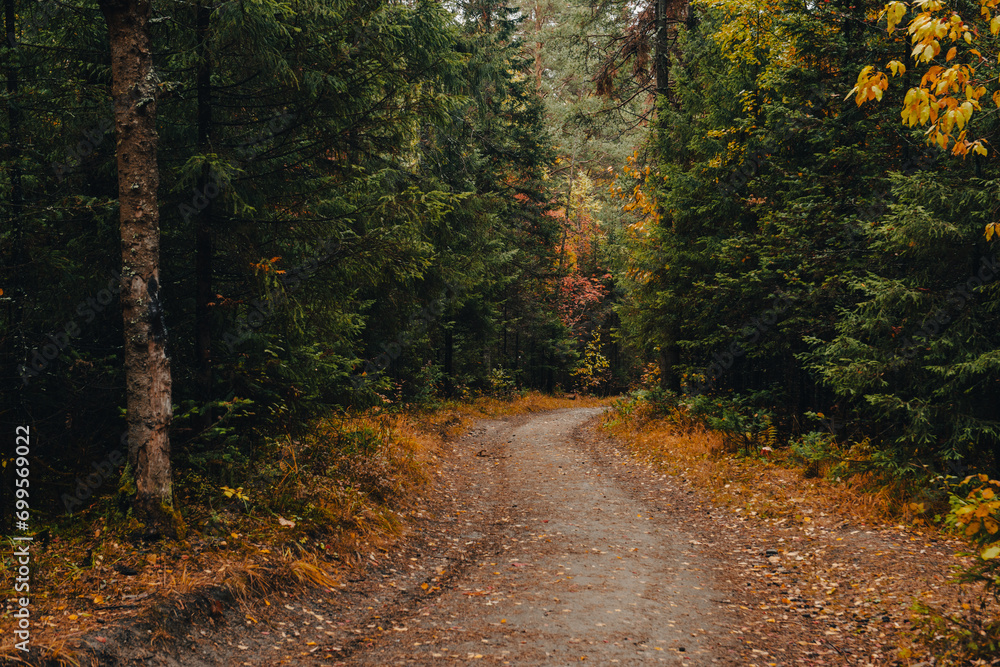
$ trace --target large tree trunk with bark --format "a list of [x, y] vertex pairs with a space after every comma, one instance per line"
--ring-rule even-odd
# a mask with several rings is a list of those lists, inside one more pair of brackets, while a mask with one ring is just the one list
[[109, 29], [117, 143], [117, 161], [122, 249], [122, 301], [124, 324], [129, 461], [136, 486], [134, 512], [146, 536], [176, 535], [180, 524], [173, 509], [169, 436], [171, 416], [171, 375], [166, 350], [166, 330], [160, 296], [158, 182], [156, 116], [157, 78], [153, 68], [148, 26], [151, 10], [150, 0], [100, 0], [99, 4]]

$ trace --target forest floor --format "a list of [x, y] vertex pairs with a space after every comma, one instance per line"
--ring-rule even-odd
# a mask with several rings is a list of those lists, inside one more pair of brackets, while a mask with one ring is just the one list
[[483, 421], [444, 447], [431, 483], [410, 513], [407, 532], [393, 544], [372, 550], [334, 586], [274, 593], [218, 605], [164, 604], [139, 624], [119, 621], [81, 635], [75, 644], [101, 665], [381, 665], [480, 664], [541, 665], [591, 664], [782, 665], [916, 665], [916, 659], [899, 658], [899, 647], [907, 645], [914, 599], [950, 610], [963, 605], [963, 590], [947, 582], [962, 545], [926, 530], [860, 523], [830, 507], [816, 512], [804, 506], [793, 516], [755, 517], [683, 477], [641, 461], [599, 427], [600, 408], [575, 408]]

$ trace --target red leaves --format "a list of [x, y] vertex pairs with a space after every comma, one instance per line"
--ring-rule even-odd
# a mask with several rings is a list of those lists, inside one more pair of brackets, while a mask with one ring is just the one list
[[585, 317], [589, 308], [601, 302], [609, 293], [608, 288], [602, 283], [600, 278], [583, 276], [578, 274], [571, 274], [561, 279], [557, 309], [561, 321], [573, 330]]

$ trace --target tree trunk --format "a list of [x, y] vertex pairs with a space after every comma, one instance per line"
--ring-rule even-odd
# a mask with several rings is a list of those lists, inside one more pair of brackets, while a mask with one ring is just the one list
[[18, 71], [18, 64], [14, 0], [5, 0], [5, 28], [7, 43], [7, 68], [6, 89], [8, 96], [7, 106], [9, 129], [11, 197], [11, 216], [13, 223], [12, 228], [17, 230], [16, 238], [20, 242], [21, 218], [23, 203], [23, 192], [21, 176], [21, 146], [20, 137], [22, 116], [17, 97], [19, 92]]
[[[520, 327], [516, 326], [515, 330], [514, 353], [514, 365], [515, 375], [519, 378], [520, 362]], [[520, 380], [519, 382], [519, 389], [520, 387]]]
[[169, 436], [171, 416], [171, 375], [166, 350], [166, 330], [160, 296], [158, 184], [156, 117], [157, 78], [153, 68], [148, 26], [151, 10], [151, 0], [98, 0], [109, 30], [117, 144], [117, 163], [122, 251], [122, 291], [129, 455], [129, 462], [136, 486], [134, 514], [145, 536], [176, 535], [181, 525], [173, 508]]
[[[213, 198], [207, 198], [208, 203], [196, 218], [196, 292], [195, 321], [197, 368], [197, 376], [201, 401], [206, 404], [212, 400], [211, 315], [213, 264], [212, 224]], [[203, 155], [211, 150], [212, 111], [211, 100], [211, 67], [208, 42], [210, 7], [200, 1], [196, 8], [197, 35], [198, 43], [197, 103], [198, 149]], [[204, 193], [212, 177], [207, 167], [202, 170], [197, 187], [198, 192]], [[213, 421], [210, 407], [204, 405], [205, 411], [202, 417], [202, 428], [209, 428]]]

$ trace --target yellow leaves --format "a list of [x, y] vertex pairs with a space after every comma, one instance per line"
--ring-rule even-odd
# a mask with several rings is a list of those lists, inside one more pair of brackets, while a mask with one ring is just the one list
[[964, 139], [965, 132], [962, 132], [953, 147], [952, 154], [958, 156], [966, 156], [971, 150], [974, 154], [987, 155], [987, 149], [981, 144], [986, 140], [978, 140], [974, 142], [970, 142]]
[[927, 90], [920, 88], [911, 88], [907, 93], [904, 99], [904, 105], [901, 115], [903, 121], [907, 126], [923, 125], [930, 121], [936, 121], [937, 117], [938, 102], [936, 98], [929, 94]]
[[988, 241], [992, 239], [995, 234], [1000, 239], [1000, 223], [990, 223], [986, 225], [985, 231], [985, 235]]
[[881, 72], [873, 73], [874, 68], [871, 66], [867, 66], [859, 73], [856, 86], [848, 93], [847, 97], [855, 94], [855, 101], [858, 106], [869, 100], [874, 99], [879, 101], [882, 99], [883, 91], [888, 88], [888, 80], [885, 74]]
[[920, 86], [925, 89], [934, 84], [939, 84], [941, 74], [944, 70], [941, 66], [936, 65], [929, 67], [926, 73], [922, 76]]
[[965, 102], [959, 108], [948, 111], [949, 119], [947, 125], [947, 130], [950, 130], [952, 123], [956, 123], [961, 131], [971, 117], [973, 109], [971, 102]]
[[235, 497], [240, 500], [246, 502], [250, 500], [248, 496], [245, 495], [243, 491], [243, 487], [238, 487], [237, 489], [233, 489], [227, 486], [223, 486], [219, 488], [223, 491], [223, 493], [227, 498], [231, 498]]
[[[959, 41], [971, 46], [988, 31], [992, 36], [1000, 36], [1000, 15], [996, 15], [1000, 0], [979, 0], [980, 12], [973, 22], [966, 22], [961, 15], [949, 8], [940, 0], [892, 0], [884, 6], [881, 16], [885, 16], [889, 33], [896, 30], [909, 15], [910, 19], [906, 26], [911, 48], [910, 55], [923, 71], [919, 85], [907, 92], [900, 114], [903, 125], [911, 127], [928, 126], [925, 135], [926, 142], [963, 157], [969, 154], [984, 156], [988, 154], [985, 140], [967, 136], [975, 113], [982, 110], [981, 103], [988, 93], [996, 108], [1000, 108], [1000, 77], [994, 79], [988, 91], [983, 77], [976, 79], [976, 68], [986, 59], [977, 48], [959, 48]], [[886, 76], [870, 67], [863, 68], [851, 93], [859, 106], [870, 100], [880, 101], [887, 87]], [[886, 63], [885, 72], [895, 77], [908, 72], [906, 66], [897, 59]], [[987, 226], [988, 239], [992, 240], [993, 233], [1000, 236], [1000, 227]]]
[[923, 41], [929, 36], [933, 35], [936, 23], [930, 14], [924, 13], [917, 16], [911, 21], [907, 29], [908, 33], [912, 36], [911, 39], [914, 43], [919, 41]]
[[918, 43], [913, 49], [910, 56], [919, 62], [929, 62], [940, 53], [940, 43], [936, 40], [931, 40], [926, 43]]
[[948, 516], [947, 523], [956, 528], [964, 528], [964, 535], [981, 544], [985, 543], [979, 554], [982, 560], [990, 560], [1000, 557], [1000, 544], [995, 537], [1000, 531], [1000, 499], [997, 494], [1000, 490], [1000, 481], [990, 479], [987, 475], [980, 474], [967, 477], [961, 484], [968, 484], [977, 480], [981, 485], [971, 491], [964, 497], [952, 496], [953, 509]]
[[886, 5], [884, 12], [887, 17], [887, 31], [891, 33], [901, 21], [907, 10], [907, 6], [903, 2], [893, 1]]
[[982, 86], [975, 87], [967, 83], [965, 90], [966, 98], [974, 103], [976, 108], [978, 109], [978, 101], [986, 92], [986, 88]]

